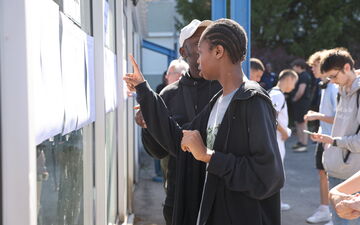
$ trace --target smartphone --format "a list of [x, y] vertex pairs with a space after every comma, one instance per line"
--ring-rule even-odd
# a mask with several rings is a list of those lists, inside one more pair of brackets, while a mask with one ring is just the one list
[[306, 130], [303, 130], [304, 133], [311, 135], [316, 134], [316, 133]]

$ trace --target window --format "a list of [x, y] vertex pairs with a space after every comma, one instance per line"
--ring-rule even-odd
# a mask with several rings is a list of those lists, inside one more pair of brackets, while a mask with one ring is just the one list
[[[85, 169], [85, 165], [94, 165], [91, 161], [89, 157], [83, 157], [87, 154], [93, 154], [93, 144], [94, 140], [93, 133], [93, 123], [64, 135], [59, 134], [49, 139], [44, 141], [36, 147], [37, 183], [37, 221], [38, 225], [47, 225], [52, 224], [61, 225], [81, 225], [85, 224], [85, 216], [84, 205], [89, 201], [93, 201], [93, 199], [88, 199], [83, 196], [89, 196], [85, 190], [93, 190], [93, 183], [86, 185], [85, 176], [93, 177], [93, 170]], [[88, 35], [92, 35], [92, 0], [53, 0], [58, 4], [61, 11]], [[89, 159], [88, 161], [84, 161], [84, 159]]]
[[93, 151], [90, 149], [84, 149], [84, 142], [91, 142], [93, 137], [83, 137], [83, 129], [91, 129], [91, 126], [70, 133], [64, 136], [58, 135], [51, 139], [44, 142], [37, 146], [36, 150], [37, 160], [37, 185], [38, 225], [56, 224], [79, 225], [84, 224], [84, 219], [83, 202], [84, 198], [83, 175], [83, 157], [84, 151]]

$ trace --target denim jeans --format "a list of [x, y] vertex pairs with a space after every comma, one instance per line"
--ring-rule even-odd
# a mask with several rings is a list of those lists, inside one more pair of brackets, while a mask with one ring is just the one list
[[[360, 225], [360, 218], [359, 218], [355, 220], [348, 220], [340, 218], [336, 213], [336, 211], [332, 208], [334, 207], [330, 207], [332, 215], [332, 220], [334, 225]], [[329, 187], [330, 189], [343, 182], [344, 180], [336, 178], [329, 176]]]

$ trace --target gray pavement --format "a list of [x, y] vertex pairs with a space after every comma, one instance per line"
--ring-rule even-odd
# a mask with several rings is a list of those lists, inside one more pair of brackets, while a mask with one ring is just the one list
[[[282, 192], [282, 200], [291, 205], [291, 210], [282, 212], [282, 225], [302, 225], [306, 224], [306, 218], [310, 216], [319, 205], [319, 193], [318, 176], [314, 164], [314, 154], [315, 144], [309, 143], [307, 152], [298, 153], [292, 152], [291, 147], [295, 142], [295, 137], [292, 137], [286, 142], [287, 150], [285, 161], [286, 181], [285, 186]], [[151, 179], [154, 174], [153, 163], [152, 159], [144, 153], [141, 154], [141, 165], [140, 180], [135, 189], [135, 225], [164, 225], [165, 223], [162, 217], [162, 203], [165, 197], [162, 184], [153, 182]]]

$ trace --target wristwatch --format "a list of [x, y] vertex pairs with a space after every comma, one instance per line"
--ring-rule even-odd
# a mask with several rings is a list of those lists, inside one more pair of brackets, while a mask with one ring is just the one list
[[338, 140], [334, 139], [332, 145], [333, 146], [337, 147], [335, 146], [337, 146], [337, 141]]

